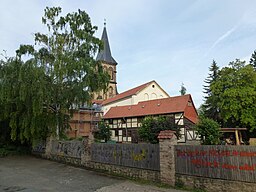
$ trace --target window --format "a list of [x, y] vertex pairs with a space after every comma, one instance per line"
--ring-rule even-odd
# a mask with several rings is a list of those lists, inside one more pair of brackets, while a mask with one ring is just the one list
[[149, 100], [149, 96], [146, 92], [144, 95], [144, 100], [147, 101]]
[[113, 80], [114, 80], [114, 72], [112, 67], [111, 68], [110, 66], [108, 70], [110, 71], [108, 71], [110, 76], [110, 79]]
[[114, 93], [113, 88], [111, 85], [109, 88], [109, 97], [113, 97], [113, 91]]
[[123, 129], [123, 135], [122, 133], [123, 137], [131, 137], [132, 133], [131, 135], [131, 130]]
[[151, 94], [151, 99], [157, 99], [157, 95], [154, 93]]

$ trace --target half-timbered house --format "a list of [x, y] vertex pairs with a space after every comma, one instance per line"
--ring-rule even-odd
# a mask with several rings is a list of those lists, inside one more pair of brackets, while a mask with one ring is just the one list
[[135, 143], [139, 142], [138, 129], [142, 124], [143, 119], [148, 116], [154, 116], [152, 117], [161, 116], [171, 116], [175, 124], [179, 126], [181, 136], [179, 140], [180, 143], [187, 143], [192, 142], [200, 140], [192, 126], [198, 121], [198, 115], [193, 102], [191, 95], [185, 95], [183, 96], [178, 96], [152, 100], [139, 102], [138, 104], [132, 105], [121, 106], [111, 107], [103, 117], [105, 123], [109, 125], [112, 133], [111, 139], [117, 142], [130, 142]]

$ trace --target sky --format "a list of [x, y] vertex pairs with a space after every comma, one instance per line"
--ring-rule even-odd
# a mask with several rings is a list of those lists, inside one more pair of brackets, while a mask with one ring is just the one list
[[154, 80], [171, 96], [178, 96], [182, 82], [187, 89], [187, 93], [191, 94], [197, 108], [203, 103], [203, 87], [205, 78], [207, 78], [213, 58], [221, 68], [237, 58], [248, 61], [256, 47], [256, 0], [124, 0], [120, 1], [114, 0], [22, 0], [1, 0], [0, 15], [0, 53], [5, 54], [4, 49], [8, 56], [14, 56], [16, 50], [20, 44], [33, 44], [33, 34], [37, 32], [46, 32], [46, 27], [41, 22], [45, 7], [60, 6], [63, 14], [74, 12], [79, 9], [84, 10], [89, 14], [92, 24], [99, 27], [95, 36], [101, 38], [105, 18], [112, 55], [118, 63], [117, 70], [117, 85], [119, 93], [147, 82]]

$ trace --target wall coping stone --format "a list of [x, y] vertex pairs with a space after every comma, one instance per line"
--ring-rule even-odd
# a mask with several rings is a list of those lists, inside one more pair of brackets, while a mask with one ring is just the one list
[[170, 139], [174, 136], [175, 132], [176, 131], [170, 130], [163, 130], [165, 131], [161, 131], [158, 136], [158, 139]]

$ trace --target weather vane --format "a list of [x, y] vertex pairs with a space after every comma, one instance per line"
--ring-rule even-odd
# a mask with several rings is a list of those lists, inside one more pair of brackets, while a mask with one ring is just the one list
[[104, 27], [106, 27], [106, 19], [104, 19]]

